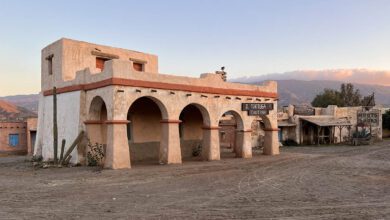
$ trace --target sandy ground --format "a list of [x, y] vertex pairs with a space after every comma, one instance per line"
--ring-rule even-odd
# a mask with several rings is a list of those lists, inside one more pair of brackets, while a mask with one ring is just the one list
[[23, 156], [0, 157], [0, 219], [270, 219], [390, 219], [390, 141], [385, 141], [374, 146], [353, 146], [301, 147], [283, 148], [280, 156], [270, 156], [256, 155], [251, 159], [240, 159], [230, 158], [219, 161], [209, 162], [192, 161], [179, 165], [164, 166], [160, 165], [139, 165], [130, 170], [108, 170], [98, 171], [94, 168], [84, 167], [40, 169], [34, 170]]

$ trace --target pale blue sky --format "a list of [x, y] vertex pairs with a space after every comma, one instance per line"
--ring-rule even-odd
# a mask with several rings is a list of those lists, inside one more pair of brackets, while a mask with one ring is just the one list
[[390, 69], [390, 0], [223, 0], [187, 0], [149, 0], [136, 1], [114, 0], [110, 1], [96, 0], [36, 1], [0, 0], [0, 95], [37, 93], [40, 89], [40, 50], [48, 44], [62, 37], [153, 53], [159, 56], [160, 72], [179, 75], [196, 76], [204, 72], [212, 72], [224, 64], [230, 78], [252, 75], [307, 69], [365, 68], [372, 69]]

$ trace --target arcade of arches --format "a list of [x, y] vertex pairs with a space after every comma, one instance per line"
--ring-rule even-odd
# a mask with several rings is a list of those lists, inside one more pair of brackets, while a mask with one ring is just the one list
[[[107, 109], [110, 108], [99, 95], [91, 100], [87, 125], [87, 131], [90, 141], [103, 144], [106, 152], [105, 167], [118, 168], [125, 168], [138, 163], [173, 164], [188, 160], [217, 160], [226, 157], [252, 158], [252, 148], [263, 144], [259, 140], [264, 140], [264, 148], [263, 153], [271, 155], [278, 154], [278, 146], [275, 147], [274, 139], [278, 132], [273, 129], [268, 116], [261, 119], [247, 116], [245, 112], [241, 112], [236, 109], [225, 111], [221, 114], [216, 114], [206, 106], [196, 103], [190, 103], [180, 108], [180, 111], [176, 111], [176, 116], [168, 116], [169, 111], [162, 101], [155, 98], [146, 96], [138, 98], [129, 103], [126, 119], [115, 123], [109, 120]], [[114, 146], [110, 149], [106, 149], [110, 142]], [[126, 137], [125, 141], [121, 140], [117, 142], [114, 140]], [[121, 148], [118, 152], [114, 148]]]

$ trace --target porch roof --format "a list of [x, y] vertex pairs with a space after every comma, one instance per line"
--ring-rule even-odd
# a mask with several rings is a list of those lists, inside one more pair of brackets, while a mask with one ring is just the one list
[[321, 127], [338, 126], [352, 126], [351, 122], [346, 118], [325, 117], [324, 117], [313, 117], [309, 118], [301, 118], [301, 119], [316, 125]]

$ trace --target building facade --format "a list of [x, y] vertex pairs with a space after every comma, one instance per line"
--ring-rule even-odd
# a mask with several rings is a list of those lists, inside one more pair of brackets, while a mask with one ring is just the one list
[[37, 126], [37, 118], [29, 118], [24, 121], [18, 122], [0, 122], [0, 153], [7, 154], [27, 154], [31, 155], [33, 151], [33, 147], [35, 143]]
[[323, 144], [347, 142], [351, 141], [352, 136], [357, 132], [363, 132], [370, 133], [374, 140], [382, 140], [382, 109], [375, 107], [369, 110], [364, 107], [338, 107], [334, 105], [331, 105], [326, 108], [314, 108], [307, 106], [297, 106], [289, 105], [288, 107], [284, 107], [282, 111], [278, 113], [279, 140], [282, 142], [292, 141], [298, 144], [310, 145], [315, 144]]
[[[72, 154], [71, 162], [85, 164], [88, 150], [88, 143], [98, 143], [104, 145], [105, 153], [104, 166], [108, 168], [129, 168], [134, 161], [154, 160], [162, 164], [177, 164], [190, 157], [195, 148], [201, 147], [201, 157], [205, 160], [220, 160], [220, 121], [223, 115], [232, 115], [235, 125], [234, 151], [237, 157], [248, 158], [252, 157], [252, 132], [251, 125], [254, 120], [262, 120], [265, 126], [264, 154], [271, 155], [279, 154], [277, 119], [277, 82], [267, 82], [263, 85], [258, 86], [224, 82], [224, 74], [209, 73], [201, 74], [200, 78], [184, 77], [158, 73], [158, 58], [154, 55], [67, 39], [62, 39], [49, 45], [42, 50], [42, 88], [39, 107], [38, 135], [34, 155], [42, 155], [45, 161], [53, 158], [53, 87], [57, 87], [58, 129], [59, 141], [65, 139], [67, 148], [80, 131], [86, 131], [86, 138]], [[274, 107], [259, 117], [248, 115], [248, 111], [243, 111], [242, 103], [268, 103]]]

